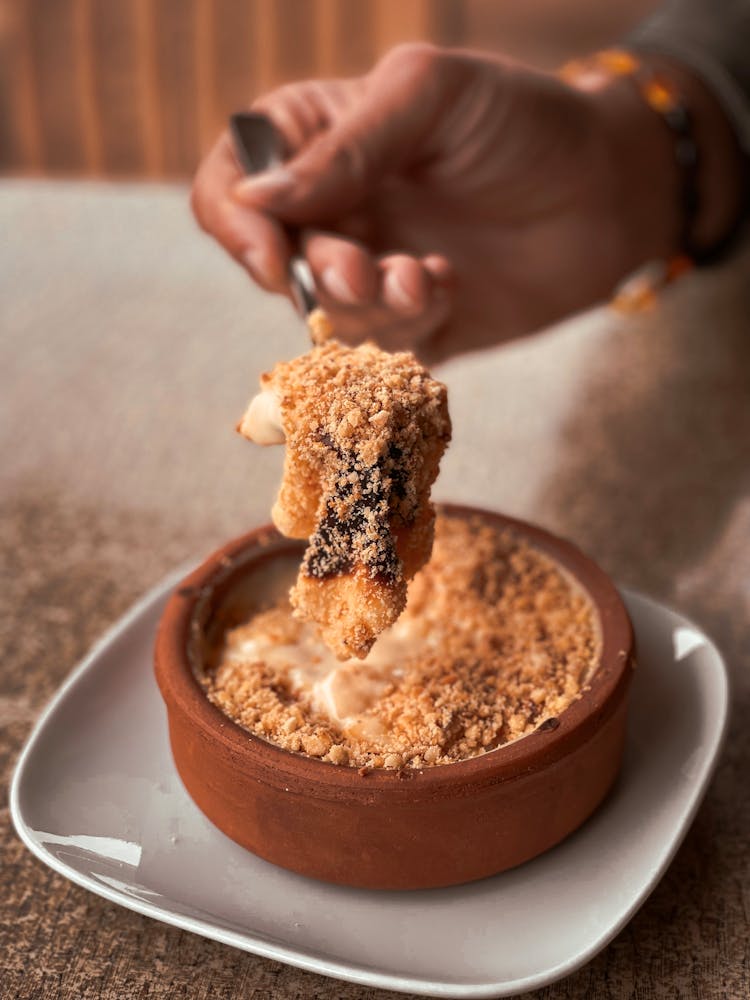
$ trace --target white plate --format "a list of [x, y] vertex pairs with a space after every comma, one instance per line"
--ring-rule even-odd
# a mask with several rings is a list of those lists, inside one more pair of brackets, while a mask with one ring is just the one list
[[686, 619], [637, 594], [626, 594], [639, 648], [624, 766], [616, 787], [599, 811], [563, 844], [515, 870], [459, 888], [403, 893], [351, 890], [296, 876], [252, 856], [213, 827], [185, 793], [170, 758], [164, 709], [152, 674], [151, 651], [157, 619], [180, 573], [165, 581], [116, 625], [69, 678], [41, 718], [18, 763], [12, 787], [11, 811], [18, 832], [34, 855], [70, 880], [130, 909], [245, 950], [322, 974], [372, 986], [436, 996], [475, 997], [505, 996], [549, 984], [583, 965], [610, 941], [639, 908], [660, 879], [690, 825], [708, 783], [720, 749], [727, 713], [727, 680], [721, 656], [706, 636]]

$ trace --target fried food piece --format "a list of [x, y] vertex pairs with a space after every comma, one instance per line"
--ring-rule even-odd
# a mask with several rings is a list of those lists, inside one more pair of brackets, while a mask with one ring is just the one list
[[446, 391], [409, 353], [389, 354], [369, 343], [353, 349], [331, 340], [293, 361], [282, 363], [261, 378], [262, 393], [253, 401], [238, 429], [253, 440], [270, 439], [268, 418], [279, 420], [287, 443], [283, 480], [271, 517], [284, 536], [310, 539], [291, 598], [297, 617], [317, 623], [323, 641], [340, 657], [365, 657], [378, 635], [398, 618], [406, 603], [407, 582], [430, 557], [434, 528], [434, 512], [428, 496], [451, 432]]

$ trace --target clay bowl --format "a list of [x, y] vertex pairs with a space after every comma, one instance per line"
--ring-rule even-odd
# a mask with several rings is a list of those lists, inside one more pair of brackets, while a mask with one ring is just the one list
[[569, 572], [592, 600], [601, 631], [601, 658], [588, 690], [555, 720], [544, 723], [532, 734], [474, 759], [420, 770], [360, 772], [281, 749], [239, 727], [208, 700], [196, 677], [210, 648], [211, 637], [250, 605], [258, 587], [279, 585], [278, 567], [299, 561], [301, 545], [284, 539], [270, 526], [255, 530], [216, 551], [175, 590], [164, 611], [155, 648], [156, 676], [167, 708], [172, 754], [187, 791], [210, 820], [233, 840], [268, 861], [308, 876], [357, 887], [401, 889], [447, 886], [481, 878], [525, 862], [556, 844], [582, 824], [606, 796], [619, 770], [624, 742], [627, 693], [634, 663], [632, 625], [611, 579], [573, 545], [534, 526], [493, 513], [447, 505], [447, 513], [479, 515], [498, 526], [513, 529]]

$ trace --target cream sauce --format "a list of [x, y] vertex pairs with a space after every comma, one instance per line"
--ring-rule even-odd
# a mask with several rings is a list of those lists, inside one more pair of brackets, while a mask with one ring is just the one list
[[269, 445], [284, 444], [285, 436], [282, 424], [279, 401], [275, 393], [269, 390], [263, 390], [253, 398], [238, 427], [240, 433], [252, 441], [260, 445]]
[[382, 735], [385, 731], [381, 722], [366, 714], [384, 694], [391, 683], [402, 675], [404, 661], [433, 646], [430, 637], [416, 632], [413, 620], [402, 619], [381, 635], [366, 658], [341, 661], [316, 637], [314, 626], [302, 624], [295, 643], [283, 644], [273, 637], [261, 635], [227, 644], [224, 656], [233, 659], [262, 661], [273, 667], [286, 669], [291, 692], [294, 696], [309, 695], [314, 708], [347, 736], [361, 737]]

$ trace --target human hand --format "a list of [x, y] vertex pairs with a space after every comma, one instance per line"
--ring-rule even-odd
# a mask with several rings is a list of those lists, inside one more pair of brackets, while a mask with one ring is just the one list
[[341, 339], [353, 343], [371, 336], [386, 348], [412, 348], [432, 360], [519, 336], [608, 297], [620, 279], [644, 260], [673, 253], [678, 237], [678, 178], [667, 130], [627, 82], [601, 93], [581, 93], [555, 77], [501, 59], [413, 44], [392, 50], [367, 76], [351, 80], [313, 81], [287, 85], [257, 100], [252, 108], [269, 116], [283, 136], [290, 156], [283, 167], [244, 179], [225, 132], [200, 167], [193, 188], [193, 206], [200, 223], [230, 251], [265, 289], [288, 293], [287, 266], [291, 248], [285, 227], [300, 228], [302, 248], [315, 275], [321, 301]]

